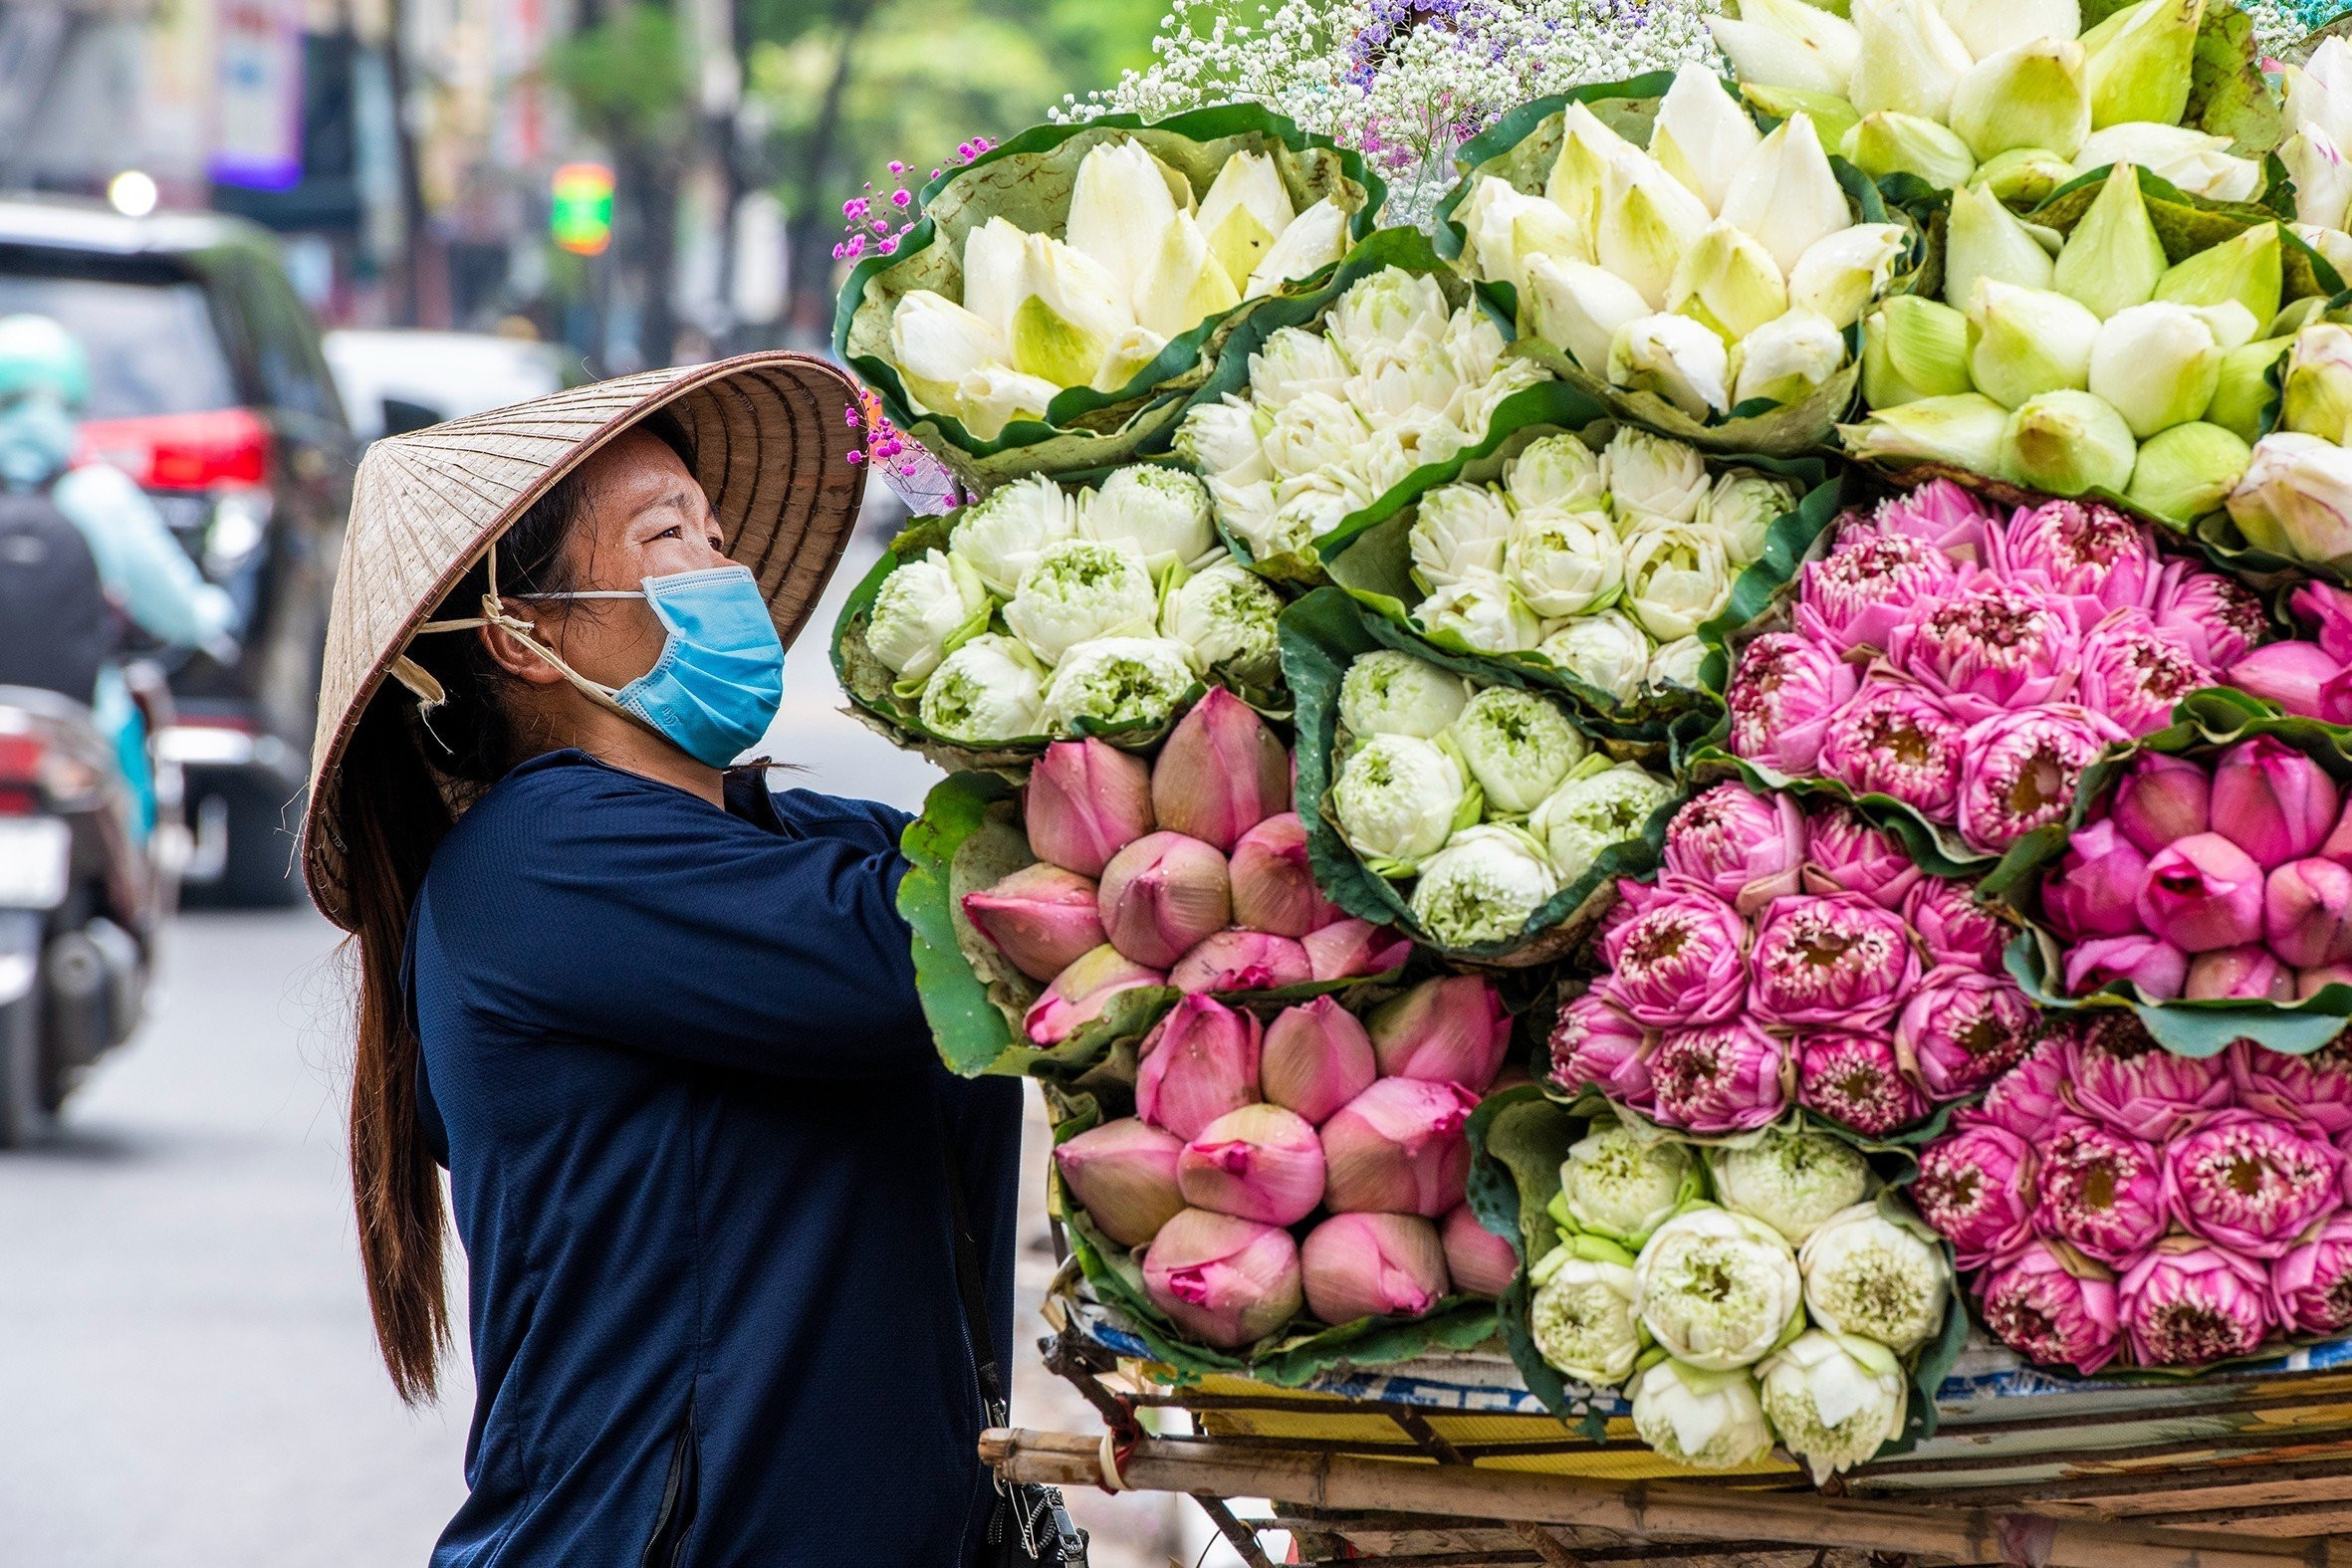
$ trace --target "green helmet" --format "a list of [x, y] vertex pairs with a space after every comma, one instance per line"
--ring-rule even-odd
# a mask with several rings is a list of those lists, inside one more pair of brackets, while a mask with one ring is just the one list
[[89, 395], [90, 379], [87, 355], [79, 340], [56, 321], [40, 315], [20, 314], [0, 318], [0, 400], [31, 391], [49, 391], [71, 409], [80, 409]]

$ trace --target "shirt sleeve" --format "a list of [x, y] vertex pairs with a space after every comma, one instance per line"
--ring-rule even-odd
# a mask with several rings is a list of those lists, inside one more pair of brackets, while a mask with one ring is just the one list
[[543, 771], [505, 800], [485, 799], [437, 857], [425, 891], [445, 961], [470, 978], [480, 1004], [524, 1026], [571, 1033], [691, 1060], [794, 1077], [841, 1078], [904, 1073], [936, 1060], [915, 990], [908, 931], [893, 903], [904, 865], [894, 846], [866, 834], [783, 836], [765, 831], [688, 794], [585, 765]]
[[91, 465], [69, 471], [52, 491], [55, 503], [89, 541], [106, 587], [135, 624], [162, 642], [199, 648], [220, 638], [237, 619], [233, 602], [223, 588], [205, 581], [148, 497], [121, 471], [105, 465]]

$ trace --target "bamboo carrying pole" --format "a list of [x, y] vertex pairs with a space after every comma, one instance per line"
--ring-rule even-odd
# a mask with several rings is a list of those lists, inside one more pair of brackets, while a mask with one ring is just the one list
[[[1129, 1489], [1267, 1498], [1321, 1509], [1420, 1513], [1589, 1527], [1636, 1535], [1781, 1540], [1806, 1546], [1917, 1553], [1966, 1564], [2016, 1563], [2038, 1568], [2280, 1568], [2283, 1564], [2352, 1568], [2352, 1543], [2316, 1538], [2267, 1538], [1971, 1509], [1845, 1501], [1800, 1494], [1752, 1492], [1652, 1481], [1617, 1483], [1554, 1475], [1390, 1461], [1356, 1456], [1228, 1451], [1215, 1441], [1146, 1439], [1118, 1458], [1120, 1476]], [[1070, 1486], [1100, 1485], [1105, 1481], [1099, 1438], [995, 1428], [980, 1439], [982, 1458], [1012, 1481]]]

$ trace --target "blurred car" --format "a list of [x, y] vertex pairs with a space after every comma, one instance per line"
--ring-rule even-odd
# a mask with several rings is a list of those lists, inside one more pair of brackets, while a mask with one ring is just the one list
[[164, 655], [177, 715], [158, 751], [184, 771], [194, 843], [183, 877], [195, 897], [242, 904], [295, 902], [302, 894], [290, 868], [319, 687], [326, 615], [349, 501], [355, 448], [310, 313], [290, 285], [269, 234], [245, 222], [203, 213], [129, 218], [97, 206], [46, 200], [0, 200], [0, 316], [25, 311], [55, 318], [84, 341], [93, 379], [83, 432], [84, 453], [120, 466], [153, 497], [183, 548], [240, 607], [239, 650], [230, 660], [184, 649]]
[[502, 336], [454, 332], [346, 330], [328, 333], [323, 345], [356, 438], [363, 443], [445, 420], [479, 413], [563, 390], [563, 352], [554, 344]]

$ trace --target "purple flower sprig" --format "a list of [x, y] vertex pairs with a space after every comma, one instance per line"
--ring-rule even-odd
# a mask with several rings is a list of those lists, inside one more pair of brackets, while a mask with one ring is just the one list
[[[915, 197], [908, 183], [909, 164], [894, 158], [885, 165], [887, 189], [878, 191], [874, 180], [862, 183], [859, 194], [843, 202], [844, 235], [831, 251], [834, 261], [856, 261], [869, 254], [893, 256], [920, 216], [912, 210]], [[954, 164], [969, 164], [994, 146], [988, 137], [976, 135], [957, 145]], [[928, 177], [936, 180], [944, 171], [944, 167], [933, 167]]]

